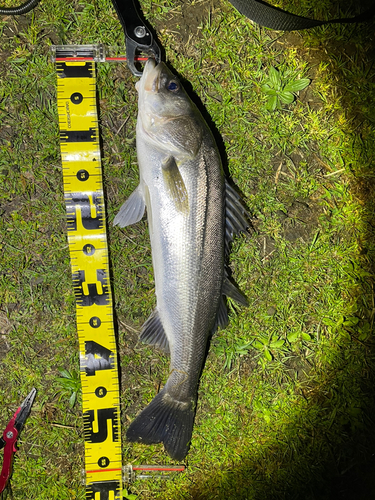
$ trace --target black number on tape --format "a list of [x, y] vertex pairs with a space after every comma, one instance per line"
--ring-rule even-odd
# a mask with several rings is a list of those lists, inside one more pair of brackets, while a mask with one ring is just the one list
[[60, 133], [60, 143], [71, 142], [94, 142], [98, 140], [97, 136], [97, 132], [95, 128], [89, 128], [89, 130], [71, 130], [73, 131], [61, 130]]
[[86, 170], [82, 169], [78, 171], [76, 175], [77, 179], [82, 182], [86, 181], [89, 177], [90, 176], [88, 172]]
[[97, 269], [96, 272], [97, 278], [97, 282], [93, 283], [87, 283], [85, 277], [85, 271], [81, 270], [73, 273], [73, 282], [77, 305], [85, 307], [90, 306], [94, 304], [99, 305], [108, 305], [110, 300], [108, 281], [108, 277], [106, 271], [103, 269]]
[[108, 467], [109, 463], [110, 465], [110, 459], [109, 461], [108, 457], [102, 456], [104, 457], [99, 458], [98, 462], [98, 466], [102, 468]]
[[79, 92], [75, 92], [71, 95], [70, 99], [72, 103], [77, 105], [81, 103], [83, 100], [83, 95]]
[[106, 396], [107, 392], [107, 389], [105, 387], [101, 386], [95, 389], [95, 394], [98, 398], [102, 398]]
[[93, 316], [94, 317], [90, 318], [89, 323], [92, 328], [96, 328], [100, 327], [101, 323], [101, 321], [99, 317]]
[[[65, 195], [66, 208], [67, 214], [67, 225], [68, 231], [77, 231], [77, 210], [79, 207], [79, 210], [83, 227], [88, 230], [95, 230], [103, 228], [103, 200], [101, 194], [97, 193], [92, 193], [92, 205], [89, 196], [82, 193], [70, 193]], [[96, 217], [92, 217], [91, 213], [93, 207], [95, 209]]]
[[94, 341], [85, 341], [85, 355], [84, 366], [80, 367], [85, 369], [87, 375], [91, 376], [95, 375], [96, 371], [112, 369], [114, 366], [114, 356], [112, 351], [108, 349]]
[[58, 62], [56, 65], [57, 74], [59, 78], [91, 78], [94, 76], [93, 67], [93, 63], [87, 62], [81, 66], [70, 66], [63, 62]]
[[[121, 498], [122, 492], [120, 492], [120, 486], [119, 481], [105, 481], [101, 482], [94, 482], [87, 486], [86, 493], [86, 500], [109, 500], [109, 492], [115, 492], [114, 500], [120, 500]], [[97, 497], [96, 493], [100, 493], [99, 497]]]
[[95, 252], [95, 248], [94, 245], [90, 244], [85, 244], [83, 248], [83, 253], [88, 256], [92, 256]]
[[[108, 439], [108, 421], [112, 419], [112, 438], [113, 442], [117, 442], [119, 440], [118, 425], [118, 413], [116, 408], [105, 408], [107, 409], [89, 410], [83, 413], [85, 442], [94, 443], [102, 443]], [[96, 412], [96, 424], [97, 432], [93, 432], [93, 424], [95, 417]]]

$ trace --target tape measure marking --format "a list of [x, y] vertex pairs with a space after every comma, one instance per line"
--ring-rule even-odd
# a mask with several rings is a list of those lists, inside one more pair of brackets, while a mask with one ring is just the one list
[[116, 344], [114, 332], [112, 302], [109, 278], [108, 253], [105, 224], [105, 212], [102, 183], [100, 149], [96, 105], [96, 88], [95, 67], [93, 62], [60, 62], [56, 64], [57, 76], [57, 92], [61, 150], [69, 245], [73, 283], [76, 300], [77, 326], [79, 340], [85, 446], [86, 500], [122, 499], [122, 467], [119, 388]]

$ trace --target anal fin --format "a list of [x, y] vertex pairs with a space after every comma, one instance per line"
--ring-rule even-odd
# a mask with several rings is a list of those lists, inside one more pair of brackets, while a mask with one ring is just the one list
[[166, 335], [159, 314], [156, 308], [151, 314], [144, 324], [141, 331], [140, 336], [141, 341], [147, 344], [153, 345], [161, 350], [165, 353], [170, 354], [169, 343]]
[[227, 296], [231, 298], [241, 305], [247, 306], [249, 305], [247, 300], [244, 296], [230, 280], [229, 282], [229, 278], [225, 275], [223, 283], [222, 292], [222, 294]]
[[228, 316], [227, 307], [223, 295], [221, 295], [219, 303], [219, 305], [215, 322], [214, 327], [212, 331], [212, 335], [215, 333], [218, 327], [223, 328], [227, 326], [229, 321]]

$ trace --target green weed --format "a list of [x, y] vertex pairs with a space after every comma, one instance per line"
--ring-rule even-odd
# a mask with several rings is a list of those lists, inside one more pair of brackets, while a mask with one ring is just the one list
[[268, 78], [264, 80], [264, 82], [261, 87], [262, 90], [267, 96], [266, 110], [273, 111], [276, 109], [282, 109], [282, 104], [290, 104], [294, 101], [296, 93], [306, 88], [310, 84], [310, 80], [307, 78], [294, 79], [294, 76], [290, 70], [286, 69], [282, 72], [274, 67], [270, 67]]
[[130, 500], [135, 500], [137, 499], [137, 495], [130, 493], [129, 493], [127, 489], [124, 489], [122, 493], [123, 493], [123, 498]]
[[61, 376], [56, 381], [56, 385], [59, 386], [58, 393], [60, 392], [59, 401], [64, 397], [69, 397], [69, 405], [73, 408], [75, 404], [77, 399], [77, 395], [81, 392], [81, 383], [79, 375], [74, 371], [70, 372], [65, 369], [60, 369], [59, 372]]

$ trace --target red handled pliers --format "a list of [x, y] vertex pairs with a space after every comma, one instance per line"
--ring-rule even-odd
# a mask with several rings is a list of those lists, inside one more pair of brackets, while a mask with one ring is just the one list
[[0, 437], [0, 449], [4, 448], [4, 455], [2, 468], [0, 476], [0, 494], [4, 491], [12, 471], [13, 457], [17, 450], [16, 443], [20, 433], [30, 413], [36, 394], [36, 390], [34, 387], [12, 417], [4, 431], [1, 439]]

